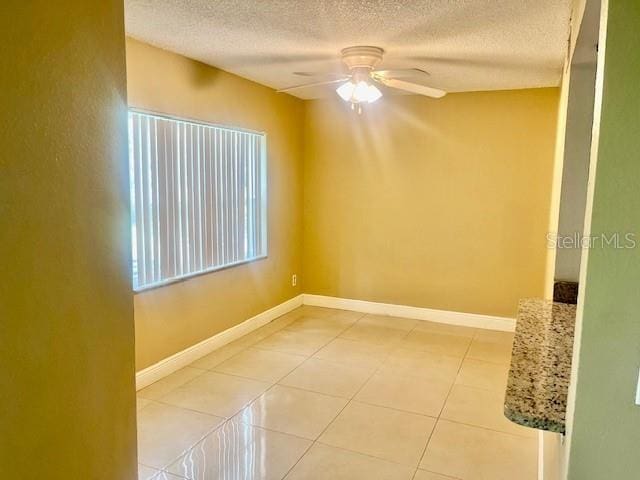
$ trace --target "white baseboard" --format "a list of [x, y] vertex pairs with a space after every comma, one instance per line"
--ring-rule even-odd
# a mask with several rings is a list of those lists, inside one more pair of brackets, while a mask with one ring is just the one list
[[377, 314], [431, 321], [455, 325], [511, 332], [515, 331], [515, 319], [511, 318], [459, 312], [430, 309], [426, 308], [376, 302], [308, 294], [304, 294], [303, 303], [307, 305], [355, 311], [366, 313]]
[[515, 320], [511, 318], [490, 316], [477, 314], [447, 311], [425, 308], [316, 295], [308, 294], [301, 294], [224, 331], [194, 345], [136, 373], [136, 389], [139, 390], [172, 373], [186, 366], [217, 349], [255, 330], [260, 327], [302, 305], [308, 305], [408, 318], [420, 320], [426, 320], [448, 324], [511, 332], [515, 330]]
[[136, 373], [136, 390], [139, 390], [172, 373], [188, 365], [194, 361], [266, 324], [303, 304], [303, 295], [298, 295], [237, 325], [217, 334], [194, 345]]

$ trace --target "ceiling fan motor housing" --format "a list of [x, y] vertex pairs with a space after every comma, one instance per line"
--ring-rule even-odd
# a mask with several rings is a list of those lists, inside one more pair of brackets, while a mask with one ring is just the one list
[[364, 68], [371, 70], [379, 64], [383, 57], [384, 51], [382, 48], [371, 46], [355, 46], [346, 48], [341, 51], [343, 61], [350, 70], [356, 68]]
[[382, 60], [384, 52], [382, 48], [371, 46], [355, 46], [346, 48], [341, 51], [342, 56], [342, 60], [349, 70], [352, 76], [352, 80], [355, 84], [361, 81], [368, 81], [370, 73]]

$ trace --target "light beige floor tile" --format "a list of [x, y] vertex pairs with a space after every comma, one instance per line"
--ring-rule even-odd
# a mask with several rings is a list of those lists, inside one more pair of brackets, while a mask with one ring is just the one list
[[234, 341], [234, 344], [247, 348], [252, 346], [280, 330], [282, 330], [272, 325], [267, 325], [255, 330]]
[[453, 421], [518, 435], [532, 437], [536, 436], [536, 430], [518, 425], [508, 420], [504, 415], [504, 393], [499, 391], [479, 389], [462, 385], [455, 385], [447, 399], [441, 418]]
[[138, 480], [148, 480], [150, 479], [159, 473], [160, 473], [160, 470], [153, 468], [140, 464], [138, 464]]
[[439, 420], [420, 465], [421, 468], [431, 471], [465, 479], [490, 480], [535, 480], [537, 476], [537, 440], [455, 423]]
[[316, 318], [304, 316], [285, 327], [287, 330], [304, 333], [322, 335], [331, 337], [335, 337], [355, 323], [355, 321], [343, 319], [337, 319], [332, 316], [324, 318]]
[[283, 321], [279, 321], [277, 319], [264, 325], [240, 338], [252, 338], [256, 340], [254, 343], [263, 339], [285, 328], [288, 323], [285, 324]]
[[356, 341], [373, 343], [375, 344], [388, 345], [399, 341], [407, 335], [407, 331], [369, 323], [363, 323], [359, 321], [340, 334], [340, 338]]
[[336, 338], [316, 353], [313, 357], [341, 364], [369, 368], [377, 368], [387, 356], [390, 351], [389, 346], [372, 344], [364, 342], [359, 342], [340, 338]]
[[486, 341], [494, 343], [501, 343], [511, 345], [513, 344], [514, 334], [513, 332], [507, 332], [494, 330], [482, 329], [478, 329], [474, 338], [481, 341]]
[[426, 332], [437, 333], [462, 336], [470, 338], [474, 337], [477, 331], [475, 328], [453, 325], [438, 322], [424, 321], [419, 321], [416, 325], [415, 330]]
[[324, 318], [339, 313], [341, 310], [329, 308], [307, 305], [303, 305], [299, 310], [301, 315], [313, 317], [318, 318]]
[[343, 364], [338, 364], [320, 359], [310, 358], [279, 382], [282, 385], [294, 387], [315, 392], [347, 398], [352, 398], [371, 375], [374, 369], [358, 367], [354, 367]]
[[320, 434], [345, 406], [348, 400], [312, 392], [276, 385], [266, 392], [241, 412], [237, 417], [238, 421], [257, 426], [310, 439], [316, 439]]
[[172, 462], [217, 426], [223, 422], [223, 418], [154, 402], [146, 407], [137, 416], [138, 440], [138, 460], [145, 465], [162, 468]]
[[223, 417], [231, 417], [254, 399], [263, 393], [270, 385], [269, 383], [213, 372], [208, 372], [203, 375], [176, 389], [167, 395], [161, 398], [161, 402]]
[[307, 357], [279, 352], [249, 348], [230, 358], [217, 366], [213, 370], [217, 372], [240, 376], [273, 383], [279, 380], [305, 361]]
[[365, 314], [360, 312], [345, 310], [337, 310], [329, 317], [333, 319], [348, 320], [354, 322], [363, 317]]
[[437, 380], [391, 375], [377, 374], [370, 378], [363, 388], [356, 395], [355, 400], [366, 403], [436, 417], [440, 414], [452, 384], [452, 382], [445, 382]]
[[232, 342], [224, 346], [197, 360], [193, 362], [190, 366], [208, 370], [213, 368], [228, 359], [236, 355], [248, 347], [246, 345], [238, 342]]
[[446, 476], [435, 473], [429, 472], [425, 470], [421, 470], [417, 470], [413, 480], [461, 480], [454, 477]]
[[418, 320], [386, 315], [368, 314], [359, 319], [359, 323], [363, 324], [376, 325], [378, 326], [403, 330], [407, 332], [413, 329], [419, 322]]
[[300, 306], [291, 311], [284, 314], [277, 318], [276, 319], [276, 320], [281, 321], [294, 321], [304, 315], [304, 313], [302, 309], [302, 306]]
[[281, 330], [293, 320], [292, 318], [284, 317], [280, 317], [268, 323], [227, 344], [228, 347], [239, 347], [243, 349], [248, 348], [275, 333]]
[[368, 456], [316, 443], [304, 456], [287, 476], [285, 480], [412, 480], [413, 468], [396, 464]]
[[280, 328], [284, 328], [295, 321], [300, 318], [304, 315], [298, 308], [292, 311], [277, 318], [271, 322], [271, 324]]
[[136, 396], [136, 409], [138, 413], [142, 408], [143, 408], [152, 402], [151, 400], [143, 398], [139, 396]]
[[463, 357], [465, 354], [471, 341], [470, 337], [433, 332], [427, 332], [419, 330], [413, 330], [398, 344], [402, 348], [414, 349], [424, 351], [430, 351], [436, 353], [453, 356]]
[[446, 381], [451, 383], [455, 380], [463, 358], [439, 354], [431, 352], [399, 348], [392, 351], [380, 367], [379, 373], [418, 377]]
[[138, 391], [137, 394], [139, 397], [151, 400], [156, 400], [180, 386], [207, 372], [199, 368], [185, 367]]
[[313, 354], [332, 340], [331, 336], [295, 332], [287, 330], [281, 330], [255, 344], [255, 348], [278, 351], [286, 353], [309, 356]]
[[506, 364], [510, 364], [512, 347], [511, 344], [500, 342], [492, 342], [474, 339], [471, 344], [466, 357], [468, 358], [495, 363]]
[[229, 480], [280, 480], [309, 448], [312, 442], [298, 437], [270, 431], [238, 422], [227, 421], [224, 425], [211, 433], [166, 470], [181, 475], [190, 480], [224, 479]]
[[435, 419], [429, 417], [376, 406], [368, 405], [352, 401], [341, 413], [320, 437], [319, 442], [333, 446], [350, 450], [408, 466], [417, 467], [418, 463], [435, 423]]
[[474, 387], [495, 390], [504, 393], [506, 388], [509, 366], [504, 364], [498, 364], [469, 359], [465, 359], [463, 362], [455, 383]]
[[298, 309], [287, 313], [277, 318], [256, 330], [257, 331], [265, 333], [264, 338], [278, 331], [288, 327], [288, 326], [304, 316], [304, 314]]

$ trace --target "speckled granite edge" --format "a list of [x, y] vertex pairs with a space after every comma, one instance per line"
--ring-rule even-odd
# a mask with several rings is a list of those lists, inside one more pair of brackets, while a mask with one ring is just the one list
[[570, 378], [576, 308], [576, 305], [560, 303], [539, 299], [525, 299], [520, 302], [505, 400], [504, 413], [507, 418], [518, 424], [534, 428], [560, 433], [565, 433], [565, 420], [568, 390]]

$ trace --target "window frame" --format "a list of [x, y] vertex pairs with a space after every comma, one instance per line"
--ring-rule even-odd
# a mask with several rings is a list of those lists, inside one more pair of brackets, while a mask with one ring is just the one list
[[[127, 107], [127, 124], [129, 124], [130, 113], [155, 117], [198, 126], [203, 126], [235, 132], [247, 133], [262, 136], [261, 156], [260, 161], [263, 168], [264, 174], [261, 180], [262, 197], [262, 217], [259, 221], [263, 223], [264, 228], [263, 239], [265, 253], [257, 256], [180, 275], [146, 285], [135, 287], [133, 283], [134, 276], [133, 265], [133, 253], [134, 247], [132, 234], [130, 241], [131, 265], [130, 269], [133, 293], [138, 293], [159, 288], [184, 281], [196, 277], [260, 261], [269, 258], [269, 204], [268, 185], [269, 173], [268, 150], [268, 132], [214, 123], [190, 117], [181, 117], [176, 115], [135, 107]], [[134, 204], [135, 189], [132, 187], [131, 172], [132, 163], [131, 158], [132, 138], [128, 138], [127, 160], [129, 167], [129, 176], [128, 181], [130, 225], [134, 226]]]

